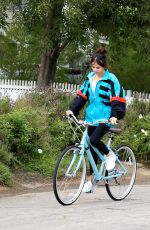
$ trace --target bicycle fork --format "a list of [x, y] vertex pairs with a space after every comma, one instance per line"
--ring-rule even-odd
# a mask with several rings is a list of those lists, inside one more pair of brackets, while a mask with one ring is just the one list
[[[81, 148], [80, 153], [81, 154], [78, 154], [78, 150], [76, 154], [76, 152], [74, 149], [74, 153], [72, 159], [68, 168], [65, 174], [65, 176], [70, 177], [76, 177], [76, 174], [80, 167], [83, 157], [83, 152]], [[79, 155], [80, 155], [79, 160], [78, 159], [77, 164], [74, 171], [70, 174], [69, 172], [70, 172], [76, 160], [78, 155]]]

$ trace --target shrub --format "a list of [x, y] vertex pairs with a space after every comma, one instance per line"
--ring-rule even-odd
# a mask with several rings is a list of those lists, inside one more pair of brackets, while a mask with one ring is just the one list
[[24, 164], [24, 169], [27, 170], [32, 171], [36, 172], [35, 171], [43, 175], [48, 176], [52, 176], [57, 159], [58, 153], [61, 153], [55, 149], [51, 149], [51, 151], [41, 155], [39, 158], [35, 159], [33, 159], [33, 158], [28, 161], [27, 160], [25, 166]]
[[72, 135], [73, 135], [71, 130], [70, 127], [66, 121], [60, 118], [59, 118], [55, 120], [50, 123], [49, 128], [49, 133], [51, 141], [51, 143], [53, 147], [53, 150], [55, 147], [55, 150], [59, 150], [59, 151], [61, 150], [69, 144], [72, 140]]
[[11, 161], [12, 156], [9, 152], [7, 147], [8, 146], [1, 143], [0, 148], [0, 162], [5, 163], [3, 164], [9, 165], [10, 163], [10, 159]]
[[23, 111], [14, 111], [4, 116], [0, 116], [0, 139], [7, 145], [9, 150], [14, 154], [19, 155], [25, 155], [23, 154], [30, 155], [37, 153], [37, 148], [41, 148], [42, 142], [47, 141], [46, 138], [48, 137], [46, 134], [46, 119], [42, 113], [42, 112], [30, 110], [25, 112]]
[[148, 115], [150, 112], [150, 101], [147, 101], [142, 99], [138, 100], [140, 99], [134, 99], [132, 103], [128, 106], [128, 110], [132, 112], [134, 112], [132, 111], [136, 112], [136, 113], [138, 117], [141, 113], [144, 117], [144, 115]]
[[124, 142], [125, 143], [130, 143], [135, 153], [136, 157], [138, 161], [147, 162], [150, 160], [150, 102], [146, 102], [142, 101], [138, 102], [136, 99], [128, 108], [128, 110], [126, 116], [124, 120], [124, 129], [123, 133], [115, 138], [114, 145]]
[[10, 99], [6, 97], [7, 98], [4, 98], [0, 99], [0, 115], [3, 114], [7, 113], [11, 111], [11, 106]]
[[[62, 114], [69, 106], [70, 101], [72, 98], [72, 96], [73, 95], [60, 92], [55, 92], [50, 88], [46, 89], [48, 90], [39, 91], [35, 91], [28, 94], [26, 94], [25, 98], [24, 98], [17, 100], [15, 107], [15, 110], [26, 110], [30, 108], [39, 108], [44, 110], [44, 111], [54, 115], [55, 116]], [[69, 96], [66, 96], [67, 95]]]
[[13, 186], [13, 182], [12, 175], [8, 167], [1, 163], [0, 164], [0, 183], [1, 185], [5, 185], [11, 187]]

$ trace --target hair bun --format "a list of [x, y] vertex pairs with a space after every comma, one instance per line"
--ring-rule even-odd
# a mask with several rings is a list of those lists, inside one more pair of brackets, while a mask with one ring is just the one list
[[98, 53], [103, 54], [103, 55], [107, 53], [107, 50], [104, 48], [97, 48], [96, 53]]

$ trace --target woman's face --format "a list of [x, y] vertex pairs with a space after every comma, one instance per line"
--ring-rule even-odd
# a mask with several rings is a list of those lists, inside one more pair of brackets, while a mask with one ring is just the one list
[[104, 69], [101, 65], [97, 64], [97, 62], [92, 62], [91, 67], [93, 72], [98, 76], [102, 76], [104, 74], [105, 70]]

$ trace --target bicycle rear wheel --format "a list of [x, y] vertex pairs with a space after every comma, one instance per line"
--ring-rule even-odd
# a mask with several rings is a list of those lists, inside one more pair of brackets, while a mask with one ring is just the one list
[[113, 178], [106, 180], [106, 182], [105, 184], [108, 195], [114, 200], [118, 201], [119, 200], [123, 200], [130, 192], [134, 184], [136, 176], [136, 162], [134, 154], [132, 150], [128, 145], [122, 144], [123, 145], [119, 145], [115, 150], [115, 153], [117, 157], [115, 169], [111, 172], [106, 171], [106, 176], [120, 174], [120, 176], [117, 176]]
[[75, 146], [70, 146], [63, 150], [63, 151], [61, 155], [59, 160], [58, 160], [54, 171], [53, 182], [53, 188], [55, 196], [58, 202], [63, 205], [69, 205], [75, 202], [81, 193], [85, 181], [86, 169], [85, 159], [84, 156], [81, 156], [81, 150], [79, 147]]

